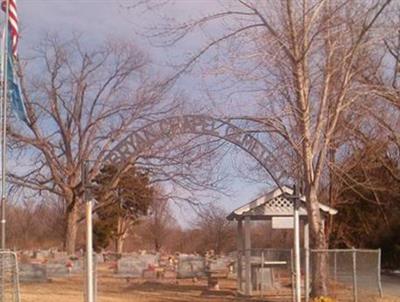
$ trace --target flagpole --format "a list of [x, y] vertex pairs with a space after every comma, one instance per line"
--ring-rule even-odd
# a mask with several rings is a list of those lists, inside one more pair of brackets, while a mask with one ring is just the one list
[[[4, 56], [5, 35], [5, 30], [3, 26], [3, 30], [1, 34], [1, 39], [0, 50], [2, 55], [0, 57], [1, 57], [0, 76], [0, 85], [1, 89], [0, 100], [0, 147], [0, 152], [1, 154], [2, 146], [2, 140], [3, 142], [2, 135], [3, 130], [2, 132], [3, 126], [2, 128], [3, 112], [3, 105], [2, 107], [4, 92], [3, 94], [4, 72], [4, 61], [5, 63]], [[3, 211], [2, 208], [2, 203], [1, 194], [0, 197], [0, 245], [0, 249], [2, 249], [1, 244], [2, 239], [3, 237], [1, 234], [2, 227], [1, 226], [1, 216]], [[2, 169], [1, 167], [0, 174]]]
[[2, 125], [1, 156], [1, 164], [2, 168], [1, 173], [1, 194], [2, 192], [1, 201], [1, 244], [0, 248], [5, 251], [6, 245], [6, 217], [7, 187], [7, 171], [6, 162], [7, 158], [6, 154], [7, 150], [7, 137], [6, 133], [7, 125], [7, 113], [8, 91], [8, 56], [9, 22], [9, 0], [6, 0], [6, 15], [4, 27], [4, 34], [5, 36], [3, 48], [3, 84], [2, 121]]

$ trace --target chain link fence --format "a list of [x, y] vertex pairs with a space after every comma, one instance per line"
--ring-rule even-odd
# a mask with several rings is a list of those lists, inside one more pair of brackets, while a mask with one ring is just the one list
[[19, 273], [17, 258], [17, 256], [14, 252], [8, 251], [0, 251], [0, 302], [20, 302]]
[[[311, 288], [314, 263], [315, 259], [323, 257], [328, 265], [328, 295], [338, 301], [375, 301], [378, 296], [382, 296], [381, 275], [381, 251], [364, 249], [329, 249], [325, 250], [310, 250], [309, 282]], [[238, 252], [233, 272], [237, 279], [237, 289], [240, 294], [270, 298], [280, 298], [291, 302], [294, 298], [294, 282], [293, 251], [289, 249], [251, 249]], [[307, 254], [301, 249], [301, 276], [302, 294], [306, 301], [311, 300], [306, 298], [306, 277], [305, 258]]]
[[319, 256], [325, 254], [328, 264], [329, 271], [328, 274], [328, 295], [341, 301], [373, 301], [378, 296], [382, 296], [381, 275], [381, 250], [355, 249], [330, 249], [328, 250], [311, 250], [311, 263], [310, 268], [312, 276], [314, 260]]

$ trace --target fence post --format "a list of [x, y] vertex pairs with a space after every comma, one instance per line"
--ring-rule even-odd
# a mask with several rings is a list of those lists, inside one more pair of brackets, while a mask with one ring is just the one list
[[356, 302], [358, 301], [357, 284], [357, 269], [356, 254], [356, 250], [353, 246], [352, 250], [352, 254], [353, 272], [353, 301]]
[[378, 288], [379, 294], [381, 298], [383, 297], [383, 293], [381, 279], [381, 249], [378, 249], [378, 259], [377, 274]]
[[336, 287], [337, 279], [337, 253], [338, 252], [334, 251], [334, 277], [335, 285]]

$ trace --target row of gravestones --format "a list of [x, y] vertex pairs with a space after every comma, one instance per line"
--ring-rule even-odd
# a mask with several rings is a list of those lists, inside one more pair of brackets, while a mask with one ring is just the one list
[[[178, 278], [189, 278], [202, 277], [206, 275], [207, 271], [217, 271], [226, 270], [234, 262], [231, 257], [218, 257], [214, 259], [205, 259], [204, 257], [195, 255], [178, 255], [177, 261], [172, 263], [163, 259], [158, 255], [148, 254], [144, 255], [136, 254], [122, 255], [117, 261], [117, 272], [118, 276], [135, 278], [140, 277], [145, 277], [146, 273], [152, 275], [158, 267], [163, 266], [169, 271], [173, 271], [172, 275]], [[21, 282], [45, 282], [54, 277], [67, 277], [72, 274], [83, 272], [83, 259], [72, 259], [65, 257], [52, 258], [48, 259], [46, 263], [19, 263], [20, 279]], [[97, 255], [97, 261], [108, 261], [99, 255]]]
[[19, 263], [19, 278], [20, 282], [46, 282], [52, 278], [63, 277], [67, 277], [72, 274], [81, 273], [83, 270], [83, 263], [81, 259], [72, 259], [65, 257], [66, 258], [50, 259], [45, 263]]
[[[175, 272], [176, 278], [189, 278], [204, 277], [207, 273], [207, 271], [222, 271], [224, 270], [228, 272], [230, 267], [234, 261], [231, 257], [217, 257], [214, 259], [207, 259], [201, 256], [195, 255], [179, 255], [175, 264], [172, 268]], [[129, 277], [134, 278], [145, 277], [146, 272], [153, 268], [162, 267], [159, 255], [124, 255], [117, 261], [117, 274], [122, 277]]]
[[51, 249], [47, 250], [26, 250], [18, 252], [19, 255], [26, 259], [34, 259], [39, 261], [41, 260], [45, 260], [51, 258], [55, 258], [66, 257], [68, 253], [64, 252], [58, 251], [54, 249]]

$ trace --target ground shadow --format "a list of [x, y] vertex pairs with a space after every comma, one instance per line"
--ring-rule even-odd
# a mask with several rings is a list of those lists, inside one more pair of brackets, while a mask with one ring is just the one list
[[180, 292], [201, 291], [206, 290], [206, 286], [199, 284], [180, 284], [173, 281], [169, 282], [146, 281], [144, 282], [129, 282], [125, 290], [130, 290], [148, 292], [160, 291], [175, 292]]
[[[156, 293], [154, 292], [168, 293], [168, 296], [163, 296], [163, 302], [187, 302], [196, 301], [200, 298], [208, 301], [223, 302], [268, 302], [287, 301], [292, 299], [289, 297], [275, 297], [251, 298], [242, 296], [238, 296], [234, 289], [209, 290], [205, 284], [187, 284], [177, 283], [171, 280], [170, 282], [147, 281], [143, 282], [136, 282], [128, 283], [124, 290], [126, 292], [135, 292]], [[167, 297], [171, 294], [177, 294], [173, 297]], [[179, 298], [179, 293], [183, 294], [183, 296]]]

